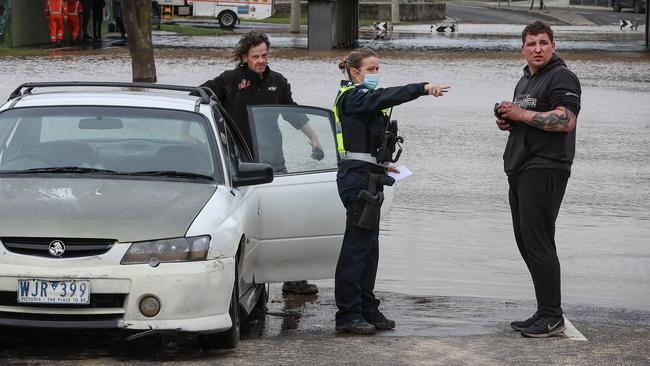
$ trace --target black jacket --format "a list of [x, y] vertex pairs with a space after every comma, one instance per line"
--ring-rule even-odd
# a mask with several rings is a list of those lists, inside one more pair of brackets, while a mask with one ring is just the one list
[[[548, 132], [531, 126], [526, 123], [513, 123], [513, 129], [510, 133], [504, 154], [504, 169], [507, 175], [514, 175], [525, 169], [535, 168], [556, 169], [570, 172], [575, 153], [575, 140], [576, 130], [568, 132]], [[515, 89], [513, 101], [521, 107], [528, 110], [544, 112], [553, 110], [559, 106], [563, 106], [578, 116], [580, 109], [581, 86], [578, 79], [567, 67], [563, 60], [555, 54], [546, 66], [532, 76], [527, 65], [524, 69], [524, 74], [519, 81]]]
[[[293, 100], [289, 82], [280, 73], [272, 71], [267, 67], [262, 78], [245, 64], [232, 70], [227, 70], [215, 78], [200, 85], [209, 87], [217, 96], [242, 133], [249, 147], [253, 148], [253, 138], [248, 119], [247, 105], [296, 104]], [[268, 129], [272, 132], [265, 135], [269, 144], [281, 146], [282, 142], [276, 119], [275, 124]], [[307, 122], [307, 118], [297, 118], [288, 120], [296, 129], [300, 129]]]
[[[383, 109], [389, 108], [415, 99], [426, 94], [424, 87], [425, 83], [418, 83], [397, 87], [393, 87], [370, 90], [361, 84], [345, 93], [338, 104], [344, 143], [345, 151], [376, 154], [375, 149], [378, 145], [377, 136], [387, 128], [387, 119], [382, 112]], [[340, 85], [345, 86], [349, 81], [342, 81]]]

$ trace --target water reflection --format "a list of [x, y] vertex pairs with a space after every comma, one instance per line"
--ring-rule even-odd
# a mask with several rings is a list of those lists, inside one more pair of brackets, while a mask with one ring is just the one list
[[[387, 86], [423, 81], [443, 81], [452, 84], [452, 91], [443, 98], [422, 98], [395, 108], [394, 115], [406, 140], [401, 161], [416, 173], [398, 185], [392, 211], [384, 220], [377, 289], [424, 295], [467, 295], [508, 298], [530, 298], [532, 289], [512, 237], [502, 159], [506, 136], [495, 128], [491, 110], [495, 102], [509, 99], [524, 64], [516, 48], [518, 26], [502, 31], [477, 25], [475, 29], [466, 26], [455, 36], [424, 34], [418, 38], [406, 36], [382, 47], [382, 85]], [[589, 28], [573, 33], [559, 26], [557, 38], [559, 52], [582, 82], [583, 104], [578, 123], [576, 160], [558, 222], [557, 240], [563, 271], [564, 299], [568, 302], [650, 309], [650, 151], [650, 53], [633, 51], [639, 34], [624, 33], [609, 34]], [[131, 67], [128, 50], [121, 46], [98, 49], [54, 50], [52, 56], [0, 57], [0, 72], [3, 76], [0, 94], [6, 96], [18, 85], [26, 81], [85, 80], [130, 81]], [[341, 74], [336, 65], [347, 50], [312, 52], [294, 46], [306, 43], [305, 37], [271, 34], [271, 68], [284, 74], [292, 85], [293, 97], [298, 103], [329, 108], [336, 94]], [[156, 50], [158, 78], [160, 83], [197, 85], [233, 66], [229, 52], [240, 36], [208, 37], [158, 36], [156, 42], [170, 45]], [[601, 36], [605, 38], [603, 45], [622, 52], [583, 49], [590, 43], [600, 47]], [[285, 329], [300, 329], [300, 323], [292, 326], [290, 318]], [[192, 47], [170, 47], [184, 41]]]

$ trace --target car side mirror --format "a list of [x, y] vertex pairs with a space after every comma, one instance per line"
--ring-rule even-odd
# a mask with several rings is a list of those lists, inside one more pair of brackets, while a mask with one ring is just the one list
[[234, 187], [238, 187], [255, 185], [273, 182], [273, 170], [271, 166], [267, 164], [239, 162], [239, 177], [234, 177], [232, 183]]

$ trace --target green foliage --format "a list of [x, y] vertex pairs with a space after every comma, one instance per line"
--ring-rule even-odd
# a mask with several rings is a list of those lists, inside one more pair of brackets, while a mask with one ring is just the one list
[[0, 44], [0, 57], [21, 57], [36, 56], [40, 56], [47, 55], [50, 50], [42, 48], [9, 48], [2, 44]]
[[[269, 18], [258, 20], [246, 20], [242, 19], [240, 23], [256, 23], [279, 24], [290, 24], [291, 20], [289, 17], [269, 17]], [[359, 26], [371, 26], [377, 20], [363, 19], [359, 19]], [[305, 16], [300, 19], [300, 25], [308, 25], [308, 20]], [[389, 20], [381, 20], [384, 21], [391, 21]]]
[[205, 28], [186, 26], [166, 24], [160, 24], [160, 30], [165, 31], [172, 32], [184, 35], [193, 36], [212, 36], [231, 35], [232, 32], [219, 29], [215, 28]]

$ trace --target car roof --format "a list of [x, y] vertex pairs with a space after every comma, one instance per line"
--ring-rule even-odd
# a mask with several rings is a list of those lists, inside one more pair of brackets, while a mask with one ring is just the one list
[[196, 111], [200, 97], [177, 92], [162, 92], [109, 90], [105, 90], [80, 91], [53, 91], [29, 94], [22, 95], [18, 100], [9, 100], [10, 108], [27, 107], [54, 106], [109, 106], [140, 107], [159, 108], [179, 110]]

